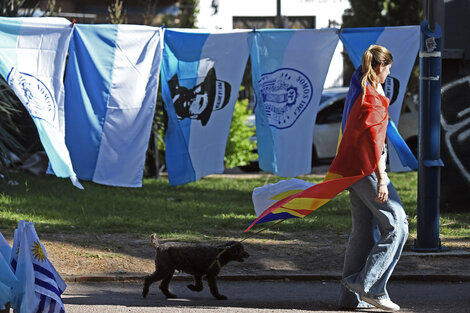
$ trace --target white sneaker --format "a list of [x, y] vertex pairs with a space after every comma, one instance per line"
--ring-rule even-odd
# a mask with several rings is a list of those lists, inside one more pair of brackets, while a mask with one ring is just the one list
[[383, 310], [390, 311], [396, 311], [400, 310], [400, 307], [389, 299], [377, 299], [369, 298], [364, 296], [360, 296], [360, 299], [374, 306]]

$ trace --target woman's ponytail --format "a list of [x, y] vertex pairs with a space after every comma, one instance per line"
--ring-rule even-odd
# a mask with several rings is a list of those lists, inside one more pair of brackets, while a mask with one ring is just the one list
[[377, 82], [376, 78], [377, 76], [375, 68], [380, 65], [388, 65], [393, 62], [393, 58], [389, 50], [382, 46], [376, 45], [371, 45], [364, 53], [362, 57], [362, 76], [361, 85], [363, 93], [362, 98], [363, 102], [366, 94], [366, 90], [367, 82], [375, 88], [377, 88]]

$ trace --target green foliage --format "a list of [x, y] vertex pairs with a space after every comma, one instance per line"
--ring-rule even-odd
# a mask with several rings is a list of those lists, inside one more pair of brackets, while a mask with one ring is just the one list
[[22, 105], [13, 93], [4, 79], [0, 76], [0, 170], [4, 169], [7, 163], [10, 159], [11, 153], [14, 153], [18, 155], [24, 150], [15, 137], [19, 135], [19, 131], [15, 124], [13, 119], [15, 115], [19, 113], [17, 107]]
[[114, 3], [109, 6], [108, 5], [109, 19], [110, 23], [115, 24], [126, 24], [127, 22], [126, 12], [123, 8], [123, 1], [121, 0], [115, 0], [115, 3]]
[[350, 0], [351, 8], [346, 10], [343, 19], [343, 23], [342, 27], [346, 28], [361, 27], [397, 26], [412, 25], [416, 25], [420, 24], [422, 17], [422, 0], [378, 0], [374, 1], [366, 0]]
[[[343, 28], [368, 27], [398, 26], [415, 25], [420, 25], [423, 15], [422, 4], [422, 0], [378, 0], [374, 1], [366, 0], [350, 0], [351, 8], [346, 10], [343, 16]], [[409, 94], [418, 94], [419, 90], [419, 67], [416, 61], [413, 69], [407, 89]], [[352, 64], [347, 64], [352, 72]], [[345, 60], [349, 60], [347, 56]]]
[[252, 152], [256, 147], [256, 143], [251, 141], [250, 138], [255, 135], [255, 130], [253, 126], [247, 124], [247, 118], [250, 113], [247, 108], [248, 106], [248, 99], [244, 99], [236, 103], [234, 110], [229, 136], [227, 143], [224, 161], [226, 168], [232, 168], [236, 166], [248, 165], [249, 161], [255, 159], [256, 155]]
[[[27, 0], [2, 0], [4, 1], [0, 1], [0, 16], [14, 17], [19, 16], [32, 16], [35, 10], [39, 7], [40, 1], [37, 1], [35, 5], [33, 6], [32, 7], [29, 3], [27, 9], [25, 6], [25, 2], [27, 2]], [[20, 13], [21, 10], [21, 15]]]
[[166, 27], [171, 28], [177, 27], [180, 28], [194, 28], [197, 20], [196, 16], [199, 12], [198, 6], [199, 4], [199, 0], [180, 0], [179, 3], [179, 14], [175, 16], [171, 15], [165, 15], [162, 22]]
[[56, 16], [61, 13], [61, 8], [57, 6], [57, 4], [56, 0], [48, 0], [47, 2], [47, 6], [45, 16]]
[[[167, 179], [144, 179], [142, 188], [122, 188], [105, 186], [83, 181], [85, 191], [74, 188], [68, 179], [59, 179], [50, 175], [41, 177], [24, 174], [14, 173], [12, 178], [19, 182], [19, 186], [0, 185], [0, 229], [14, 229], [21, 219], [35, 222], [37, 231], [46, 232], [62, 231], [79, 232], [127, 232], [141, 234], [148, 234], [156, 231], [163, 236], [179, 237], [184, 235], [189, 240], [207, 236], [242, 236], [244, 230], [255, 217], [251, 196], [253, 188], [284, 179], [271, 175], [264, 175], [251, 179], [219, 178], [208, 178], [184, 185], [169, 187]], [[348, 192], [344, 191], [332, 200], [305, 218], [288, 220], [256, 236], [263, 238], [279, 237], [286, 233], [294, 233], [299, 236], [311, 236], [312, 232], [327, 232], [346, 233], [350, 231], [351, 223]], [[417, 205], [417, 172], [391, 173], [390, 177], [398, 192], [410, 220], [410, 237], [416, 237]], [[470, 212], [456, 214], [446, 213], [441, 215], [440, 238], [470, 239]], [[312, 182], [321, 182], [322, 176], [301, 176], [300, 178]], [[253, 232], [257, 231], [270, 224], [263, 224], [254, 227]]]

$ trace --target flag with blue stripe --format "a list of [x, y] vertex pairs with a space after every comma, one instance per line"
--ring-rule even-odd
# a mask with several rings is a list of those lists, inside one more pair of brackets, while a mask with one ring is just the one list
[[162, 85], [162, 96], [168, 116], [168, 128], [166, 132], [166, 162], [170, 185], [178, 185], [198, 180], [206, 175], [223, 172], [225, 148], [228, 137], [234, 107], [248, 57], [248, 37], [249, 31], [233, 31], [229, 33], [216, 31], [212, 32], [193, 30], [166, 30], [161, 73]]
[[130, 187], [141, 187], [146, 152], [148, 145], [155, 108], [162, 51], [163, 32], [161, 28], [137, 25], [88, 25], [76, 24], [69, 49], [69, 56], [65, 81], [65, 98], [66, 140], [74, 167], [79, 178], [107, 185]]
[[260, 169], [281, 176], [290, 177], [311, 173], [311, 160], [314, 125], [324, 83], [332, 57], [339, 39], [336, 29], [324, 29], [322, 30], [259, 30], [254, 33], [250, 56], [251, 58], [253, 84], [255, 96], [255, 111], [259, 161]]
[[0, 310], [5, 309], [5, 304], [11, 301], [11, 289], [16, 285], [17, 281], [16, 277], [13, 272], [10, 264], [10, 260], [12, 248], [11, 247], [0, 232]]
[[[419, 42], [420, 30], [419, 26], [400, 26], [398, 27], [348, 28], [343, 29], [340, 34], [340, 38], [355, 68], [358, 68], [361, 64], [362, 55], [370, 45], [375, 44], [385, 46], [392, 54], [394, 59], [389, 76], [384, 85], [384, 90], [386, 95], [390, 100], [389, 112], [391, 120], [390, 125], [387, 129], [387, 134], [389, 146], [389, 161], [391, 171], [403, 171], [417, 169], [417, 161], [399, 133], [395, 125], [398, 125], [404, 97], [406, 92], [406, 88], [419, 48]], [[343, 125], [347, 115], [347, 111], [343, 116]], [[355, 99], [355, 97], [349, 97], [348, 98]]]
[[12, 18], [0, 17], [0, 74], [5, 78], [12, 89], [28, 111], [38, 130], [40, 139], [49, 159], [51, 168], [57, 177], [69, 177], [77, 188], [83, 189], [76, 177], [64, 139], [64, 118], [63, 114], [64, 96], [63, 78], [66, 55], [72, 31], [71, 23], [67, 19], [50, 17], [46, 18]]
[[15, 241], [19, 240], [16, 245], [19, 247], [15, 273], [18, 283], [12, 290], [13, 295], [12, 300], [12, 306], [18, 313], [29, 313], [34, 312], [41, 313], [45, 312], [52, 313], [61, 313], [66, 311], [62, 300], [61, 295], [66, 289], [66, 285], [49, 260], [45, 249], [40, 241], [34, 228], [34, 222], [22, 222], [22, 229], [15, 234]]

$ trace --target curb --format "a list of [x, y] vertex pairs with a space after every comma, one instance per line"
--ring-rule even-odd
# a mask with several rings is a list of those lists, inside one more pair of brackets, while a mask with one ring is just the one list
[[[279, 274], [275, 275], [271, 274], [265, 274], [255, 275], [251, 274], [245, 275], [241, 274], [227, 275], [219, 275], [217, 280], [232, 281], [270, 281], [274, 280], [295, 281], [341, 281], [341, 274], [337, 273], [335, 274]], [[470, 275], [462, 275], [458, 274], [454, 275], [444, 274], [399, 274], [395, 275], [391, 275], [390, 281], [412, 281], [435, 282], [470, 282]], [[66, 282], [77, 283], [100, 282], [115, 282], [138, 281], [143, 281], [146, 275], [92, 275], [88, 276], [64, 276], [63, 278]], [[192, 281], [193, 279], [191, 275], [175, 275], [172, 280], [179, 281]]]

